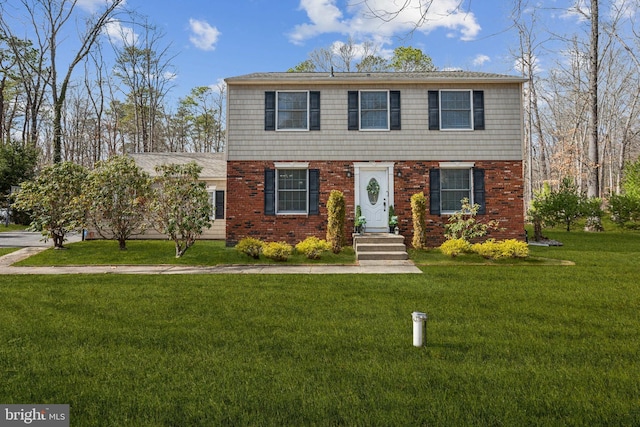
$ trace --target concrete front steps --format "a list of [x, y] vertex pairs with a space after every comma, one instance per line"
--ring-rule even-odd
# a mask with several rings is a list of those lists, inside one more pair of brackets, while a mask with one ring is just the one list
[[360, 235], [354, 235], [353, 240], [353, 244], [357, 261], [370, 260], [382, 261], [393, 260], [407, 260], [408, 256], [403, 236], [387, 233], [367, 233]]

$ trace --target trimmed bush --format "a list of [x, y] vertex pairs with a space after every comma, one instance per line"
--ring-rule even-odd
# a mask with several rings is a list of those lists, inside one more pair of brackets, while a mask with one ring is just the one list
[[529, 245], [525, 242], [514, 239], [510, 239], [502, 241], [503, 250], [510, 254], [510, 258], [527, 258], [529, 255]]
[[426, 247], [426, 196], [421, 192], [411, 196], [411, 203], [413, 224], [414, 232], [412, 242], [413, 247], [417, 249], [422, 249]]
[[328, 251], [332, 249], [332, 245], [325, 240], [319, 239], [313, 236], [307, 238], [303, 241], [297, 244], [295, 247], [297, 251], [303, 254], [309, 259], [320, 259], [322, 252]]
[[498, 241], [493, 240], [495, 239], [490, 239], [482, 243], [477, 243], [471, 246], [472, 251], [488, 259], [515, 258], [525, 258], [529, 256], [529, 249], [527, 243], [513, 239]]
[[467, 253], [471, 252], [471, 244], [464, 239], [459, 238], [457, 239], [450, 239], [445, 241], [440, 247], [441, 252], [445, 255], [452, 257], [455, 257], [463, 253]]
[[337, 254], [341, 251], [344, 244], [345, 237], [344, 230], [346, 209], [344, 195], [341, 191], [335, 190], [331, 190], [327, 204], [327, 214], [328, 218], [326, 238], [333, 253]]
[[271, 242], [263, 244], [262, 252], [264, 256], [270, 259], [277, 261], [287, 261], [291, 255], [293, 251], [293, 247], [287, 243], [283, 241], [279, 242]]
[[481, 256], [487, 259], [496, 259], [501, 257], [499, 247], [497, 243], [493, 239], [489, 239], [484, 242], [471, 245], [472, 252], [476, 253]]
[[263, 249], [264, 243], [257, 239], [248, 237], [241, 240], [235, 247], [236, 250], [249, 256], [255, 259], [259, 259], [261, 253]]

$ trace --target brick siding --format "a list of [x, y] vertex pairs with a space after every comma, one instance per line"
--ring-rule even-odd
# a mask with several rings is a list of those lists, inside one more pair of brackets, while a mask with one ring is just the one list
[[[226, 245], [234, 245], [244, 237], [254, 237], [266, 241], [286, 241], [294, 245], [309, 236], [326, 237], [326, 202], [331, 190], [336, 189], [344, 192], [346, 205], [345, 235], [350, 239], [355, 214], [354, 197], [354, 177], [347, 177], [347, 170], [353, 172], [353, 161], [309, 162], [309, 169], [320, 169], [320, 215], [290, 215], [264, 216], [264, 169], [275, 169], [273, 161], [228, 161], [226, 237]], [[480, 216], [488, 220], [497, 219], [504, 230], [491, 232], [490, 237], [501, 239], [514, 238], [524, 241], [523, 173], [521, 161], [476, 161], [474, 166], [485, 170], [485, 185], [486, 215]], [[413, 230], [410, 197], [421, 190], [429, 198], [429, 169], [438, 167], [438, 161], [402, 161], [395, 163], [395, 172], [402, 176], [395, 176], [395, 212], [399, 219], [400, 233], [405, 235], [407, 244], [411, 242]], [[427, 244], [435, 248], [444, 241], [444, 228], [448, 215], [427, 215]]]

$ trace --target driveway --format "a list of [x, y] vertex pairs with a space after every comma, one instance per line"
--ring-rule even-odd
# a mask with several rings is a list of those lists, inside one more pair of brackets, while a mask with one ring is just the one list
[[[46, 243], [42, 240], [42, 235], [38, 232], [19, 231], [3, 232], [1, 231], [3, 226], [0, 224], [0, 247], [53, 247], [53, 241], [49, 238]], [[81, 235], [78, 233], [69, 233], [66, 238], [65, 243], [77, 242], [81, 240]]]

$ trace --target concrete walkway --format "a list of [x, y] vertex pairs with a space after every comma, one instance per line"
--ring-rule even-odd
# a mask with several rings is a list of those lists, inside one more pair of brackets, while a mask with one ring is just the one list
[[423, 272], [410, 261], [360, 261], [358, 265], [224, 265], [207, 267], [168, 265], [147, 265], [65, 266], [25, 267], [12, 266], [12, 264], [47, 249], [46, 247], [27, 247], [0, 257], [0, 274], [18, 274], [22, 275], [37, 274], [419, 274]]

